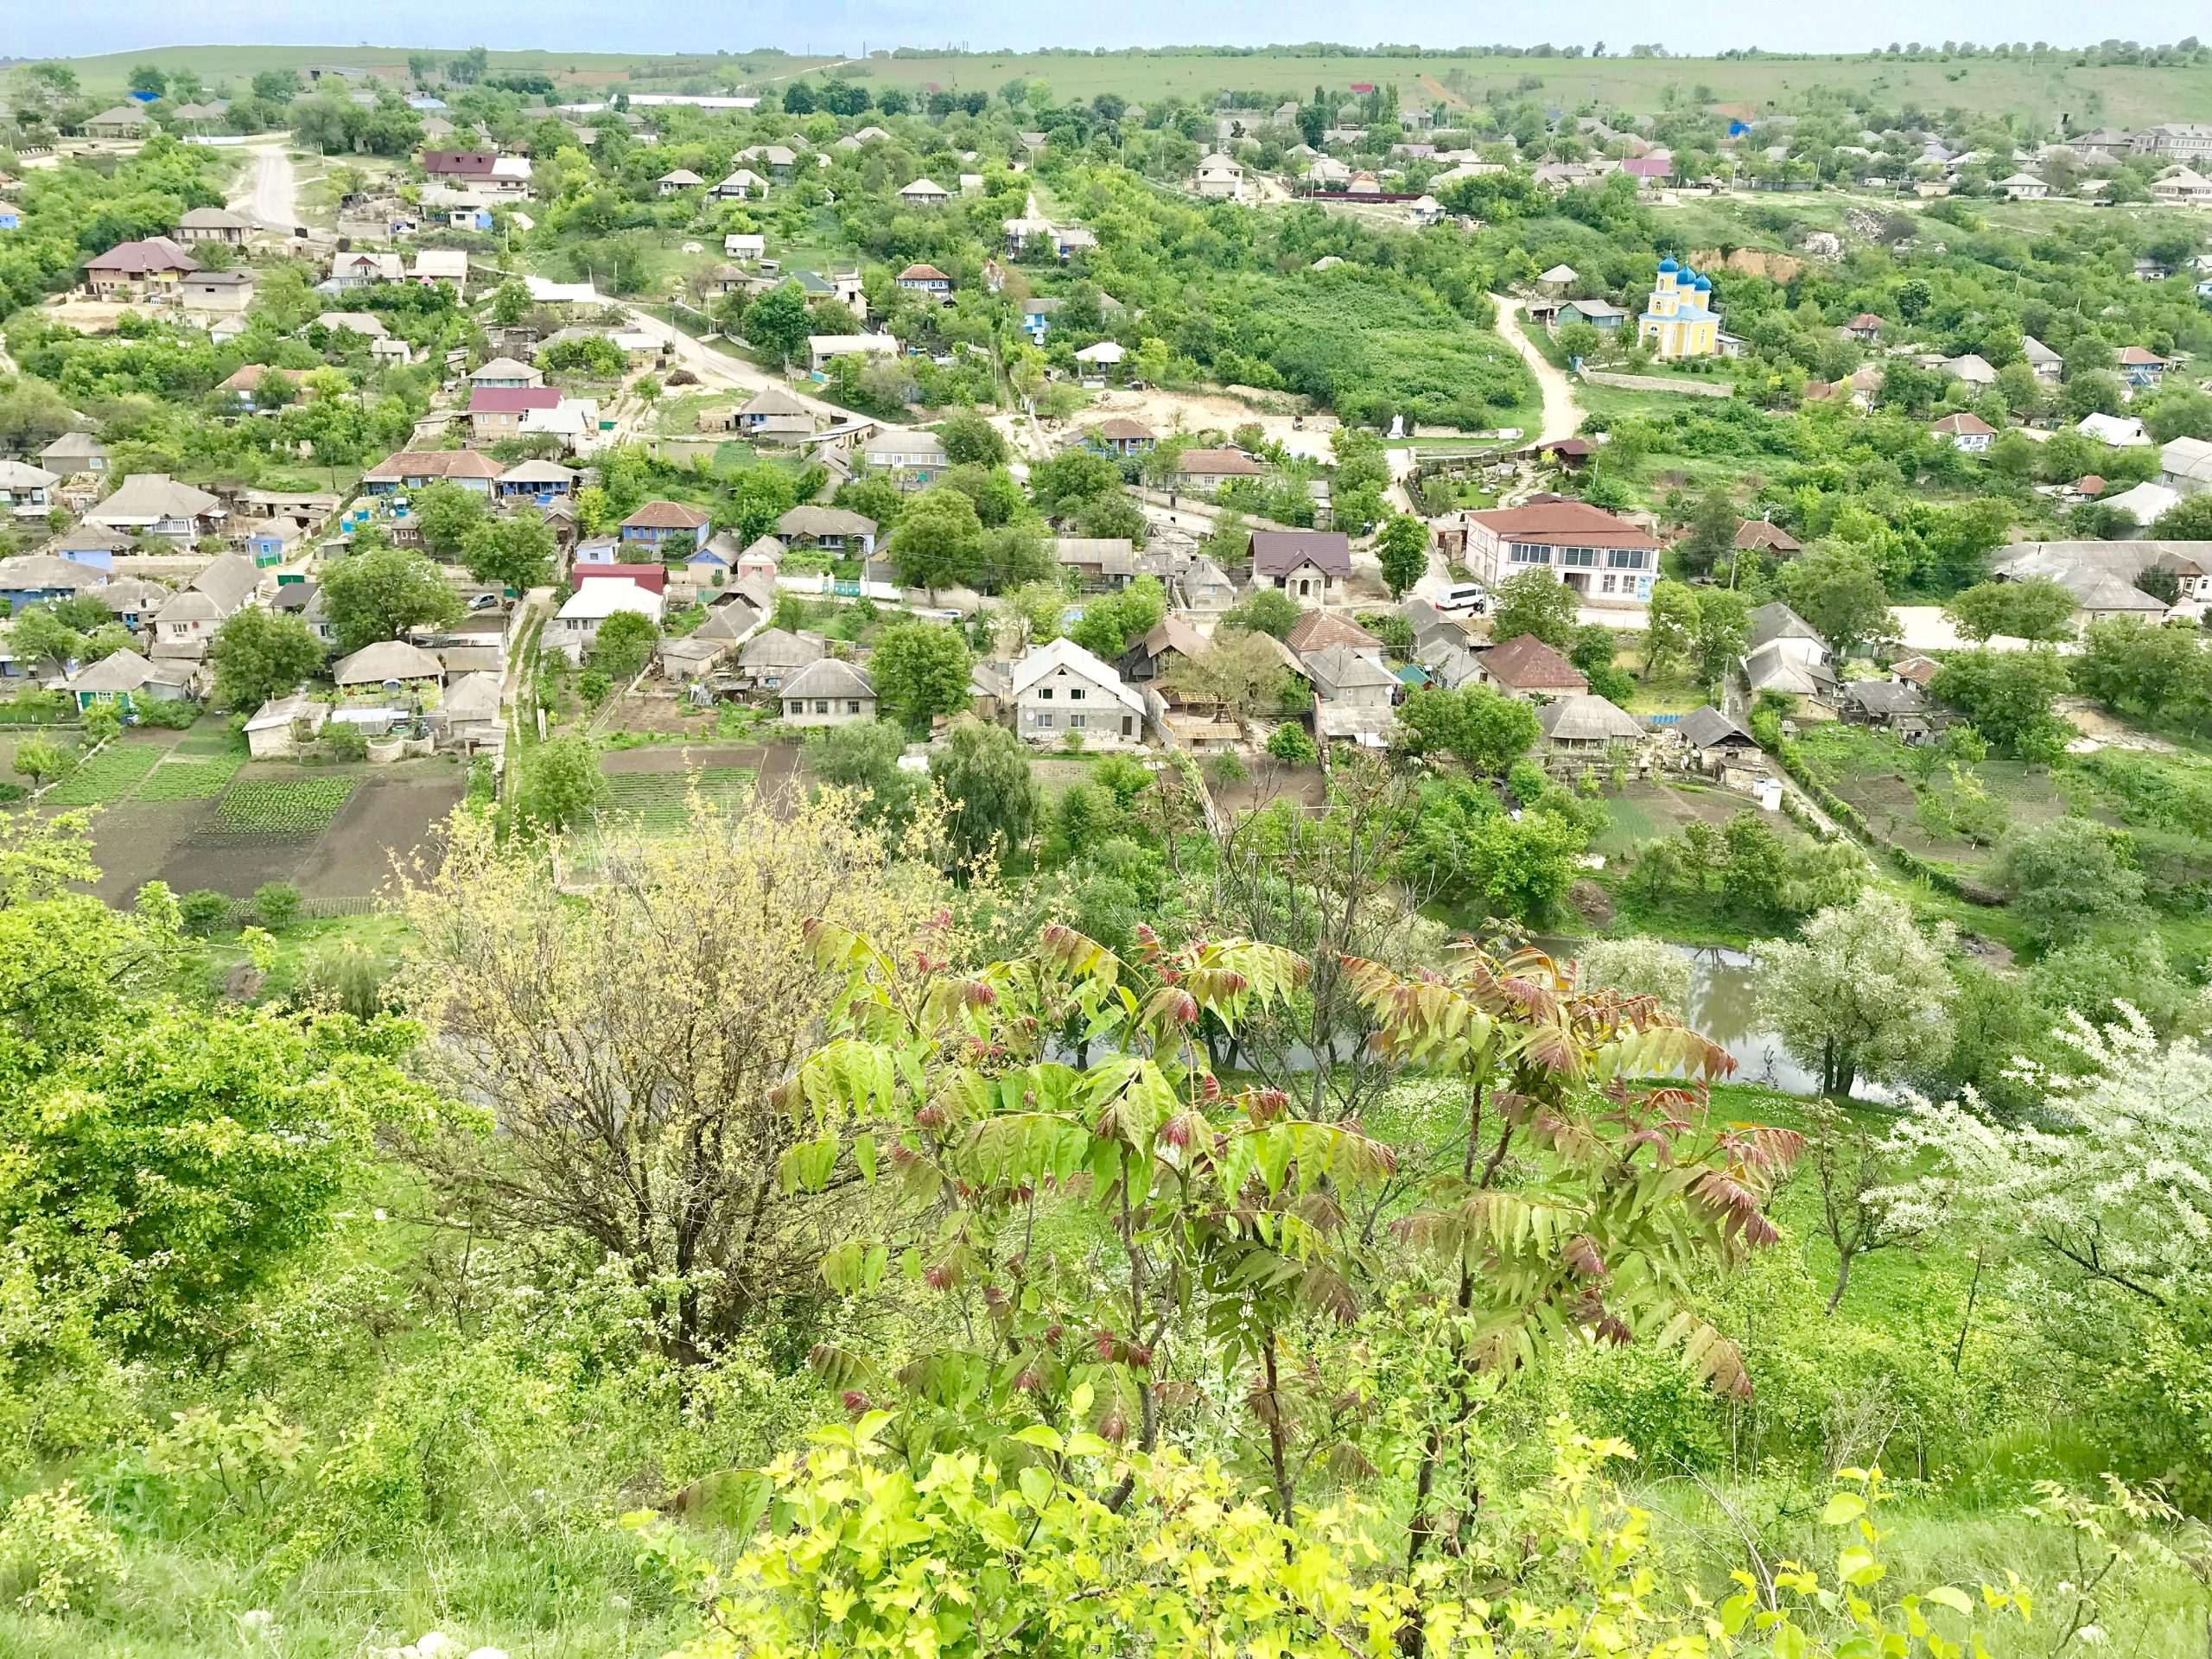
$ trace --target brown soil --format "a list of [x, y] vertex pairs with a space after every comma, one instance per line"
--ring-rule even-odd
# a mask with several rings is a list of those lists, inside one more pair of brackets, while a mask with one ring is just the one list
[[435, 858], [445, 820], [464, 798], [466, 779], [458, 767], [441, 767], [364, 779], [327, 830], [311, 842], [291, 880], [312, 898], [371, 897], [381, 891], [392, 875], [395, 859]]

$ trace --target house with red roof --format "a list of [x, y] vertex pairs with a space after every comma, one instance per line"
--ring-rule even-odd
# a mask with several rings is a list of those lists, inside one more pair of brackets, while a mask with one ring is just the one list
[[184, 276], [201, 270], [199, 261], [169, 237], [156, 237], [121, 243], [86, 263], [86, 289], [96, 298], [104, 300], [141, 299], [175, 294]]
[[1554, 497], [1521, 506], [1463, 513], [1464, 561], [1476, 579], [1493, 588], [1506, 579], [1530, 569], [1545, 569], [1585, 600], [1601, 604], [1645, 605], [1657, 575], [1659, 542], [1644, 528], [1582, 501]]
[[364, 473], [361, 482], [364, 493], [372, 496], [388, 495], [404, 490], [419, 489], [438, 480], [452, 481], [479, 494], [490, 495], [493, 483], [505, 470], [500, 462], [478, 450], [398, 451]]
[[1588, 692], [1587, 677], [1556, 649], [1534, 636], [1522, 633], [1475, 654], [1475, 683], [1493, 686], [1503, 695], [1526, 699], [1583, 695]]
[[492, 442], [520, 435], [525, 416], [532, 410], [557, 409], [563, 402], [557, 388], [540, 386], [476, 386], [472, 389], [467, 410], [473, 438], [480, 442]]

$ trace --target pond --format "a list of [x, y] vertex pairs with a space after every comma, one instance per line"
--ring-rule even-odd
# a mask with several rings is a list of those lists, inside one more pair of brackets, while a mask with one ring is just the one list
[[[1738, 1063], [1732, 1082], [1763, 1084], [1791, 1095], [1810, 1096], [1819, 1094], [1818, 1077], [1789, 1058], [1777, 1033], [1763, 1025], [1758, 1009], [1759, 964], [1753, 954], [1730, 947], [1672, 945], [1691, 961], [1691, 988], [1684, 1017], [1691, 1027], [1721, 1045]], [[1563, 959], [1577, 955], [1585, 941], [1560, 938], [1532, 939], [1533, 944]], [[1885, 1085], [1860, 1079], [1853, 1090], [1853, 1098], [1891, 1103], [1896, 1097]]]

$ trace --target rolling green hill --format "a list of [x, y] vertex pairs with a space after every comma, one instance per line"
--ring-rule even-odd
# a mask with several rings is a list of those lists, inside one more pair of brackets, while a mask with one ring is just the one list
[[[1358, 81], [1395, 85], [1409, 98], [1480, 99], [1488, 90], [1535, 80], [1545, 100], [1570, 109], [1592, 101], [1634, 111], [1655, 111], [1705, 89], [1721, 104], [1792, 101], [1810, 91], [1869, 94], [1885, 105], [2022, 112], [2050, 121], [2066, 114], [2089, 124], [2212, 119], [2212, 67], [2160, 67], [2080, 65], [2064, 53], [2028, 59], [1892, 60], [1877, 55], [1703, 59], [1306, 55], [1295, 53], [979, 54], [868, 59], [868, 78], [883, 85], [989, 90], [1018, 75], [1045, 79], [1063, 99], [1114, 93], [1134, 100], [1236, 89], [1300, 94]], [[543, 71], [582, 94], [620, 82], [646, 90], [711, 92], [783, 80], [844, 60], [802, 58], [767, 50], [709, 54], [638, 54], [494, 50], [493, 72]], [[375, 69], [404, 78], [409, 48], [190, 46], [74, 60], [89, 91], [119, 92], [137, 63], [192, 68], [211, 81], [281, 67], [346, 67]]]

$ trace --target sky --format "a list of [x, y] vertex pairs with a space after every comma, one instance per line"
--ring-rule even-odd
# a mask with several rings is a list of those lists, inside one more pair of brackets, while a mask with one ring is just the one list
[[182, 43], [360, 44], [627, 52], [714, 51], [774, 47], [844, 54], [888, 46], [1034, 48], [1044, 46], [1251, 45], [1311, 40], [1457, 45], [1607, 42], [1616, 47], [1656, 39], [1675, 53], [1697, 55], [1733, 47], [1822, 52], [1863, 50], [1896, 41], [2012, 40], [2077, 46], [2097, 37], [2166, 43], [2192, 34], [2212, 36], [2212, 14], [2201, 0], [2127, 0], [2088, 9], [2068, 0], [1863, 0], [1856, 6], [1715, 0], [1689, 10], [1596, 0], [1564, 9], [1549, 0], [1383, 0], [1357, 7], [1333, 1], [1128, 0], [1065, 10], [1026, 0], [976, 0], [950, 7], [931, 0], [71, 0], [67, 4], [0, 0], [0, 56], [79, 56]]

